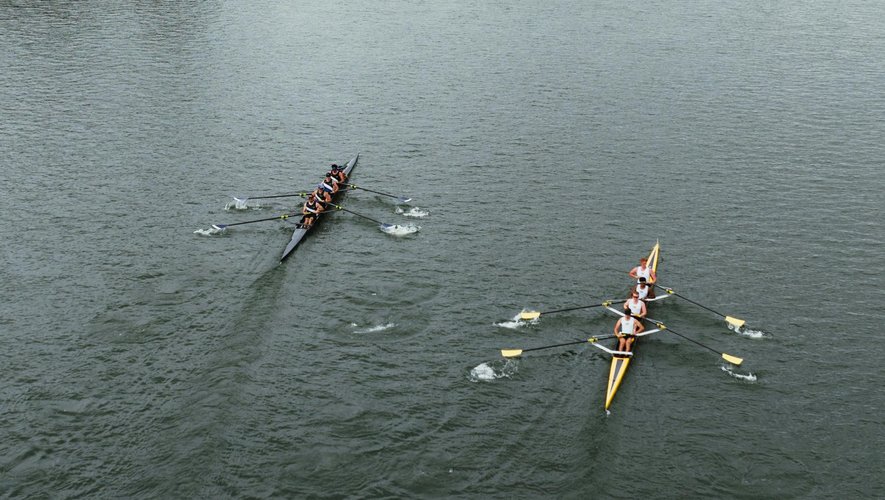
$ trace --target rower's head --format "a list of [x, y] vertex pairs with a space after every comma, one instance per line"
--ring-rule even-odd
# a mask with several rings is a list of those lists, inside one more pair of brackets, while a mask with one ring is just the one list
[[646, 284], [646, 278], [644, 277], [639, 277], [637, 283], [642, 285]]
[[648, 260], [648, 259], [644, 257], [639, 260], [640, 264], [644, 266], [645, 265], [647, 264]]
[[624, 314], [624, 317], [627, 318], [632, 318], [633, 316], [632, 312], [630, 310], [626, 310]]
[[639, 293], [634, 290], [633, 292], [632, 290], [631, 297], [634, 299], [638, 299], [638, 298]]
[[331, 164], [331, 170], [337, 170], [341, 168], [335, 163]]

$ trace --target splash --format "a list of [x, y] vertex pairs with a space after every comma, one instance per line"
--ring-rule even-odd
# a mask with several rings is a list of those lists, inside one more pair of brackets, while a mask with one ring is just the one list
[[248, 198], [241, 198], [233, 197], [234, 201], [230, 202], [225, 205], [225, 210], [247, 210], [251, 208], [256, 208], [248, 206]]
[[538, 318], [526, 321], [520, 319], [523, 312], [529, 312], [524, 309], [519, 313], [512, 318], [508, 320], [503, 321], [493, 324], [496, 326], [512, 329], [516, 329], [524, 326], [533, 324], [537, 324]]
[[420, 226], [410, 225], [392, 225], [389, 224], [381, 226], [381, 230], [385, 233], [396, 236], [403, 236], [415, 233], [420, 230]]
[[730, 367], [726, 366], [721, 366], [722, 371], [723, 371], [735, 378], [749, 382], [757, 382], [757, 376], [751, 373], [743, 374], [734, 372]]
[[209, 229], [198, 229], [194, 231], [194, 234], [197, 234], [205, 236], [210, 236], [222, 233], [224, 229], [211, 228]]
[[408, 217], [420, 218], [427, 217], [430, 213], [417, 207], [412, 207], [407, 211], [400, 207], [396, 207], [396, 213]]
[[[365, 334], [368, 333], [373, 333], [383, 331], [397, 326], [393, 323], [388, 323], [386, 324], [378, 325], [359, 330], [355, 330], [355, 333]], [[355, 327], [359, 326], [353, 323], [351, 325]]]
[[754, 330], [747, 328], [743, 328], [741, 329], [732, 329], [737, 333], [745, 337], [756, 339], [760, 339], [768, 336], [766, 333], [760, 330]]
[[511, 378], [517, 371], [516, 361], [508, 359], [504, 363], [499, 370], [487, 363], [482, 363], [469, 371], [468, 379], [472, 382], [484, 382], [491, 381], [502, 378]]

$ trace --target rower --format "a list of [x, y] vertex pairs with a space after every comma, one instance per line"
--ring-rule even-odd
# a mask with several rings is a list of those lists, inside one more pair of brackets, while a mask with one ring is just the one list
[[635, 335], [641, 333], [644, 329], [640, 319], [633, 317], [629, 311], [615, 323], [614, 330], [614, 334], [619, 338], [618, 351], [629, 352], [635, 339]]
[[631, 293], [631, 298], [625, 301], [623, 308], [635, 317], [642, 319], [644, 319], [647, 313], [647, 308], [645, 302], [639, 298], [638, 292], [634, 289]]
[[308, 196], [307, 200], [303, 206], [302, 211], [303, 216], [300, 222], [303, 227], [308, 227], [312, 226], [318, 215], [323, 211], [323, 207], [320, 203], [315, 193], [313, 192]]
[[655, 298], [654, 289], [654, 284], [656, 281], [656, 275], [653, 269], [648, 264], [648, 258], [641, 258], [638, 266], [635, 267], [628, 272], [630, 276], [635, 279], [644, 278], [647, 283], [651, 286], [649, 293], [648, 298]]
[[332, 194], [338, 193], [339, 187], [338, 180], [329, 173], [327, 173], [322, 182], [322, 185], [325, 190], [327, 185]]
[[632, 290], [637, 294], [639, 300], [645, 301], [651, 298], [652, 287], [646, 283], [646, 278], [640, 276], [637, 283]]
[[317, 200], [324, 209], [328, 204], [332, 202], [332, 198], [329, 192], [332, 189], [328, 190], [326, 188], [326, 184], [324, 183], [319, 185], [312, 193], [317, 197]]
[[336, 164], [332, 164], [330, 172], [326, 175], [331, 175], [337, 182], [342, 183], [345, 181], [347, 176], [344, 172], [343, 168]]

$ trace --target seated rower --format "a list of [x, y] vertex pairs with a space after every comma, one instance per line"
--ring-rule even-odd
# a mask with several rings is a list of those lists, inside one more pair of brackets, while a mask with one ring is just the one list
[[619, 338], [618, 351], [630, 352], [636, 334], [641, 333], [644, 329], [641, 320], [633, 317], [628, 310], [623, 317], [619, 318], [614, 327], [614, 334]]
[[639, 300], [644, 301], [654, 297], [651, 296], [652, 287], [646, 283], [646, 278], [640, 277], [637, 283], [632, 290], [637, 294]]
[[649, 292], [648, 298], [655, 298], [654, 289], [654, 284], [656, 281], [656, 275], [653, 269], [648, 264], [648, 258], [641, 258], [638, 266], [635, 267], [628, 272], [630, 276], [635, 279], [644, 278], [651, 288]]
[[319, 202], [315, 193], [312, 192], [308, 197], [302, 209], [302, 213], [303, 215], [300, 223], [303, 227], [307, 228], [313, 225], [318, 215], [323, 211], [323, 207]]
[[327, 185], [332, 195], [338, 192], [339, 188], [338, 180], [329, 173], [327, 173], [323, 180], [321, 184], [325, 190]]
[[330, 194], [329, 190], [327, 190], [325, 184], [321, 184], [310, 194], [314, 194], [316, 196], [317, 200], [324, 209], [328, 204], [332, 202], [332, 198]]
[[639, 319], [644, 319], [647, 313], [647, 308], [645, 302], [639, 298], [638, 292], [634, 289], [631, 293], [631, 298], [624, 302], [623, 309]]
[[341, 183], [345, 182], [347, 177], [345, 173], [344, 174], [344, 169], [336, 164], [332, 164], [330, 172], [327, 174], [332, 176], [337, 182]]

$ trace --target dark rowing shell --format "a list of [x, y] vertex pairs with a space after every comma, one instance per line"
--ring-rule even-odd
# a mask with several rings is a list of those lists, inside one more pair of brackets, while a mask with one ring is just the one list
[[[323, 213], [319, 214], [311, 227], [307, 229], [299, 227], [295, 229], [289, 242], [283, 252], [280, 260], [281, 264], [287, 257], [291, 255], [304, 239], [310, 231], [314, 230], [321, 219], [325, 217], [328, 211], [324, 211]], [[349, 183], [351, 174], [359, 159], [359, 153], [349, 161], [345, 166], [344, 171], [347, 177]], [[346, 190], [343, 187], [339, 192], [333, 195], [332, 203], [338, 203]]]

